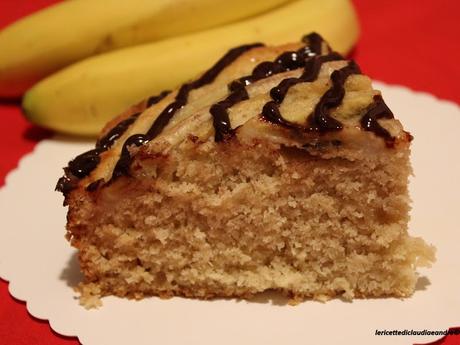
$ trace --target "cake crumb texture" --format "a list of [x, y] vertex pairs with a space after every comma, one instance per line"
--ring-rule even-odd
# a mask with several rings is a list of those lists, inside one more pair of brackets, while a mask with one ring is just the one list
[[79, 188], [69, 195], [67, 237], [79, 251], [80, 266], [86, 280], [77, 287], [81, 294], [81, 303], [89, 307], [97, 307], [101, 296], [112, 295], [137, 299], [153, 295], [163, 297], [182, 296], [206, 299], [218, 297], [236, 297], [247, 298], [267, 290], [280, 291], [296, 302], [308, 298], [323, 301], [337, 296], [347, 299], [384, 296], [407, 297], [413, 293], [418, 276], [415, 268], [429, 265], [434, 261], [434, 248], [419, 238], [411, 237], [407, 232], [409, 208], [408, 177], [411, 172], [409, 161], [409, 143], [394, 149], [383, 148], [370, 154], [366, 147], [349, 149], [345, 143], [324, 143], [313, 148], [289, 147], [262, 140], [242, 143], [237, 137], [219, 144], [212, 139], [200, 141], [190, 137], [167, 153], [155, 151], [155, 145], [145, 147], [133, 157], [130, 176], [123, 176], [109, 184], [92, 192]]

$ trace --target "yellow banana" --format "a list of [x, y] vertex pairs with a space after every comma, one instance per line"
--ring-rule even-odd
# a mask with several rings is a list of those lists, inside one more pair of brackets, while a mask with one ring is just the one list
[[36, 124], [62, 132], [84, 135], [95, 135], [107, 121], [133, 104], [164, 89], [170, 89], [190, 78], [208, 67], [230, 48], [245, 43], [252, 43], [258, 41], [275, 44], [298, 41], [304, 34], [314, 31], [320, 33], [338, 52], [347, 53], [356, 41], [358, 34], [358, 25], [352, 5], [348, 0], [298, 0], [251, 19], [196, 33], [176, 37], [145, 45], [120, 50], [90, 58], [69, 67], [43, 80], [24, 95], [23, 107], [28, 118]]
[[290, 0], [140, 0], [74, 0], [57, 4], [23, 19], [0, 31], [0, 97], [18, 97], [29, 87], [40, 79], [61, 68], [81, 59], [106, 51], [156, 40], [212, 27], [254, 15], [277, 6]]

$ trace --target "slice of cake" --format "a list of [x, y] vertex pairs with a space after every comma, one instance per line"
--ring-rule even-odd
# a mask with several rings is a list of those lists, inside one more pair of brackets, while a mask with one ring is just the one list
[[139, 298], [152, 295], [204, 298], [223, 297], [249, 297], [266, 290], [278, 290], [296, 300], [310, 298], [322, 300], [337, 296], [346, 298], [391, 296], [404, 297], [412, 295], [417, 279], [416, 267], [430, 264], [434, 259], [434, 250], [421, 239], [409, 236], [407, 229], [409, 217], [408, 177], [411, 172], [409, 160], [411, 135], [406, 132], [357, 65], [336, 53], [316, 34], [309, 34], [299, 43], [273, 47], [251, 44], [232, 49], [204, 74], [174, 90], [141, 102], [107, 126], [93, 150], [82, 154], [70, 162], [57, 186], [64, 194], [68, 210], [67, 238], [79, 251], [79, 260], [85, 280], [79, 287], [84, 305], [92, 305], [100, 296], [111, 295]]

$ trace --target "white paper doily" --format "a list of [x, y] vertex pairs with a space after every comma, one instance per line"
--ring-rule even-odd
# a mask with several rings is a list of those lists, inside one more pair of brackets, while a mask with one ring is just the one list
[[101, 309], [87, 311], [79, 305], [71, 288], [80, 278], [75, 252], [64, 239], [66, 211], [62, 206], [62, 196], [53, 190], [56, 182], [68, 160], [93, 145], [89, 143], [70, 142], [57, 138], [40, 142], [32, 153], [24, 157], [15, 171], [8, 175], [5, 186], [0, 192], [0, 276], [10, 282], [9, 289], [13, 296], [27, 303], [27, 308], [33, 316], [49, 321], [54, 330], [62, 335], [77, 336], [84, 345], [124, 344], [252, 344], [335, 344], [344, 342], [355, 344], [408, 344], [432, 341], [440, 337], [426, 336], [376, 336], [375, 330], [412, 329], [442, 330], [452, 326], [460, 326], [460, 230], [458, 218], [460, 214], [460, 157], [459, 150], [460, 108], [453, 103], [439, 100], [428, 94], [410, 91], [406, 88], [376, 83], [386, 101], [407, 129], [414, 134], [412, 161], [416, 177], [411, 180], [411, 194], [414, 201], [410, 229], [413, 235], [420, 236], [437, 247], [437, 261], [433, 268], [421, 271], [423, 276], [414, 295], [406, 300], [388, 299], [357, 300], [349, 303], [336, 299], [325, 304], [309, 301], [294, 307], [282, 303], [268, 296], [263, 296], [252, 302], [233, 300], [203, 301], [179, 298], [165, 300], [150, 298], [137, 302], [112, 297], [104, 298], [104, 305]]

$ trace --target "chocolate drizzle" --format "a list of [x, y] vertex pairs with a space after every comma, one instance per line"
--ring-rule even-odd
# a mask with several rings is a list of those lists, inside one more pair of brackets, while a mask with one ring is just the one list
[[129, 170], [132, 158], [129, 151], [129, 147], [133, 145], [138, 147], [148, 142], [149, 140], [146, 135], [142, 134], [136, 134], [129, 137], [125, 142], [122, 148], [121, 154], [119, 159], [117, 162], [112, 175], [112, 180], [113, 180], [120, 176], [129, 174]]
[[98, 164], [100, 160], [99, 154], [104, 150], [96, 148], [88, 151], [78, 156], [73, 160], [68, 163], [68, 168], [71, 174], [76, 177], [80, 179], [88, 176], [90, 172], [94, 170]]
[[351, 74], [360, 73], [358, 66], [352, 61], [345, 67], [332, 73], [331, 78], [333, 85], [321, 98], [314, 110], [308, 117], [306, 127], [292, 123], [284, 119], [280, 113], [279, 106], [283, 101], [290, 88], [299, 83], [310, 82], [316, 80], [319, 74], [322, 64], [326, 62], [341, 60], [343, 59], [341, 55], [334, 52], [324, 56], [313, 57], [306, 61], [303, 74], [298, 78], [288, 78], [282, 81], [275, 87], [270, 90], [271, 101], [265, 104], [262, 111], [263, 118], [273, 123], [290, 128], [303, 128], [309, 131], [316, 131], [323, 132], [335, 130], [340, 130], [343, 126], [336, 120], [329, 115], [329, 110], [341, 103], [345, 92], [344, 85], [346, 78]]
[[[322, 133], [341, 130], [344, 125], [330, 115], [331, 110], [342, 103], [345, 93], [344, 85], [348, 77], [353, 74], [361, 74], [359, 68], [353, 60], [344, 67], [331, 73], [332, 86], [322, 96], [312, 112], [308, 116], [305, 124], [297, 124], [284, 119], [279, 109], [290, 88], [299, 83], [313, 82], [317, 79], [323, 64], [332, 61], [344, 60], [340, 54], [333, 52], [318, 34], [312, 33], [302, 38], [306, 45], [296, 51], [284, 52], [273, 61], [260, 62], [254, 69], [251, 74], [232, 81], [228, 86], [229, 96], [210, 107], [215, 133], [215, 142], [223, 141], [233, 135], [234, 131], [231, 125], [228, 110], [237, 103], [249, 99], [249, 95], [246, 86], [265, 78], [288, 71], [303, 68], [303, 72], [299, 78], [286, 78], [270, 90], [271, 100], [264, 105], [262, 111], [262, 118], [275, 124], [298, 130]], [[181, 86], [172, 102], [161, 111], [145, 134], [133, 134], [123, 144], [119, 158], [115, 166], [109, 183], [121, 176], [130, 174], [130, 168], [132, 161], [130, 150], [145, 144], [159, 135], [170, 122], [177, 112], [187, 104], [190, 92], [213, 82], [224, 69], [248, 50], [264, 45], [258, 43], [233, 48], [229, 51], [199, 78]], [[75, 188], [79, 180], [89, 175], [100, 164], [100, 154], [111, 148], [114, 144], [136, 120], [141, 113], [137, 113], [119, 123], [97, 142], [95, 148], [78, 156], [64, 169], [65, 175], [59, 179], [55, 189], [67, 194]], [[380, 95], [374, 97], [374, 101], [368, 108], [366, 113], [360, 120], [363, 130], [370, 131], [383, 138], [389, 147], [394, 145], [395, 138], [377, 122], [382, 118], [393, 118], [393, 115], [384, 102]], [[150, 97], [145, 103], [148, 108], [166, 97], [171, 91], [164, 91], [157, 96]], [[88, 185], [87, 190], [92, 191], [105, 184], [102, 178]], [[323, 49], [327, 55], [322, 55]]]
[[102, 150], [108, 150], [120, 136], [122, 136], [124, 132], [128, 129], [135, 120], [139, 117], [140, 113], [139, 112], [132, 115], [126, 119], [120, 122], [105, 135], [105, 136], [96, 142], [96, 148]]
[[364, 130], [372, 132], [385, 140], [387, 146], [390, 147], [394, 146], [395, 138], [384, 128], [379, 124], [377, 120], [382, 118], [389, 119], [394, 118], [394, 115], [385, 103], [380, 95], [375, 95], [373, 98], [374, 101], [367, 110], [366, 114], [361, 118], [360, 122], [361, 126]]
[[138, 117], [141, 113], [135, 113], [126, 119], [121, 121], [96, 143], [95, 148], [77, 156], [77, 157], [68, 163], [68, 172], [79, 179], [86, 177], [96, 168], [100, 161], [100, 154], [110, 148], [114, 143], [129, 127]]
[[146, 106], [148, 108], [153, 105], [158, 103], [159, 102], [169, 94], [172, 92], [168, 90], [164, 90], [159, 94], [155, 96], [152, 96], [147, 99]]
[[226, 99], [215, 104], [211, 106], [210, 111], [212, 115], [213, 119], [213, 123], [215, 131], [215, 141], [219, 142], [232, 135], [233, 132], [227, 110], [235, 104], [248, 99], [249, 97], [248, 93], [243, 84], [235, 84], [232, 91]]
[[[311, 51], [316, 53], [316, 55], [320, 55], [322, 50], [322, 46], [324, 42], [323, 38], [318, 34], [315, 32], [313, 32], [304, 36], [303, 36], [302, 40], [303, 42], [308, 44], [311, 50]], [[330, 47], [327, 45], [327, 50], [330, 51]]]
[[[100, 161], [100, 154], [112, 147], [116, 140], [120, 138], [132, 124], [139, 117], [140, 113], [135, 113], [126, 119], [121, 121], [96, 143], [95, 148], [84, 153], [78, 156], [68, 163], [68, 167], [64, 168], [65, 175], [59, 179], [55, 189], [61, 192], [65, 195], [75, 188], [77, 185], [79, 180], [87, 176], [96, 168]], [[147, 103], [153, 106], [154, 102], [158, 102], [165, 97], [170, 91], [163, 91], [159, 96], [150, 97]]]
[[284, 99], [287, 93], [291, 87], [299, 83], [310, 82], [316, 80], [319, 74], [322, 64], [326, 62], [342, 60], [343, 58], [340, 54], [333, 52], [327, 55], [314, 57], [307, 60], [304, 65], [304, 71], [299, 78], [288, 78], [283, 80], [275, 87], [270, 90], [270, 95], [275, 102], [280, 104]]
[[[321, 54], [323, 41], [321, 37], [315, 33], [311, 33], [302, 39], [307, 45], [295, 51], [284, 52], [271, 62], [266, 61], [259, 64], [255, 67], [251, 75], [245, 76], [233, 81], [229, 85], [230, 94], [224, 100], [210, 106], [210, 112], [213, 118], [213, 122], [215, 133], [215, 141], [219, 142], [232, 135], [233, 131], [228, 114], [228, 109], [240, 102], [250, 98], [245, 87], [257, 81], [271, 76], [280, 73], [304, 67], [306, 63], [310, 58]], [[335, 56], [342, 60], [341, 55], [337, 54]]]
[[128, 147], [131, 145], [139, 146], [146, 143], [159, 135], [168, 124], [177, 111], [187, 104], [189, 94], [192, 90], [200, 88], [207, 84], [212, 83], [215, 79], [225, 68], [236, 60], [240, 56], [247, 51], [254, 48], [263, 46], [260, 42], [255, 44], [243, 45], [230, 50], [197, 80], [182, 85], [177, 94], [174, 101], [166, 106], [155, 120], [150, 128], [145, 135], [139, 134], [134, 135], [127, 140], [124, 145], [119, 160], [114, 169], [111, 180], [118, 178], [120, 176], [129, 174], [129, 168], [132, 159], [129, 152]]
[[[70, 173], [67, 170], [67, 168], [64, 168], [64, 176], [60, 177], [58, 181], [57, 182], [55, 189], [57, 191], [59, 191], [65, 195], [63, 196], [65, 196], [76, 187], [78, 183], [78, 179], [74, 177], [72, 177]], [[64, 205], [66, 205], [66, 203], [64, 200]]]
[[333, 85], [321, 98], [315, 108], [313, 113], [308, 117], [307, 121], [309, 126], [307, 130], [314, 131], [324, 132], [341, 130], [343, 126], [339, 121], [333, 118], [330, 114], [331, 109], [340, 105], [344, 97], [345, 93], [344, 85], [347, 78], [353, 74], [360, 74], [361, 72], [357, 64], [352, 60], [347, 66], [339, 70], [334, 71], [331, 76], [331, 78]]

